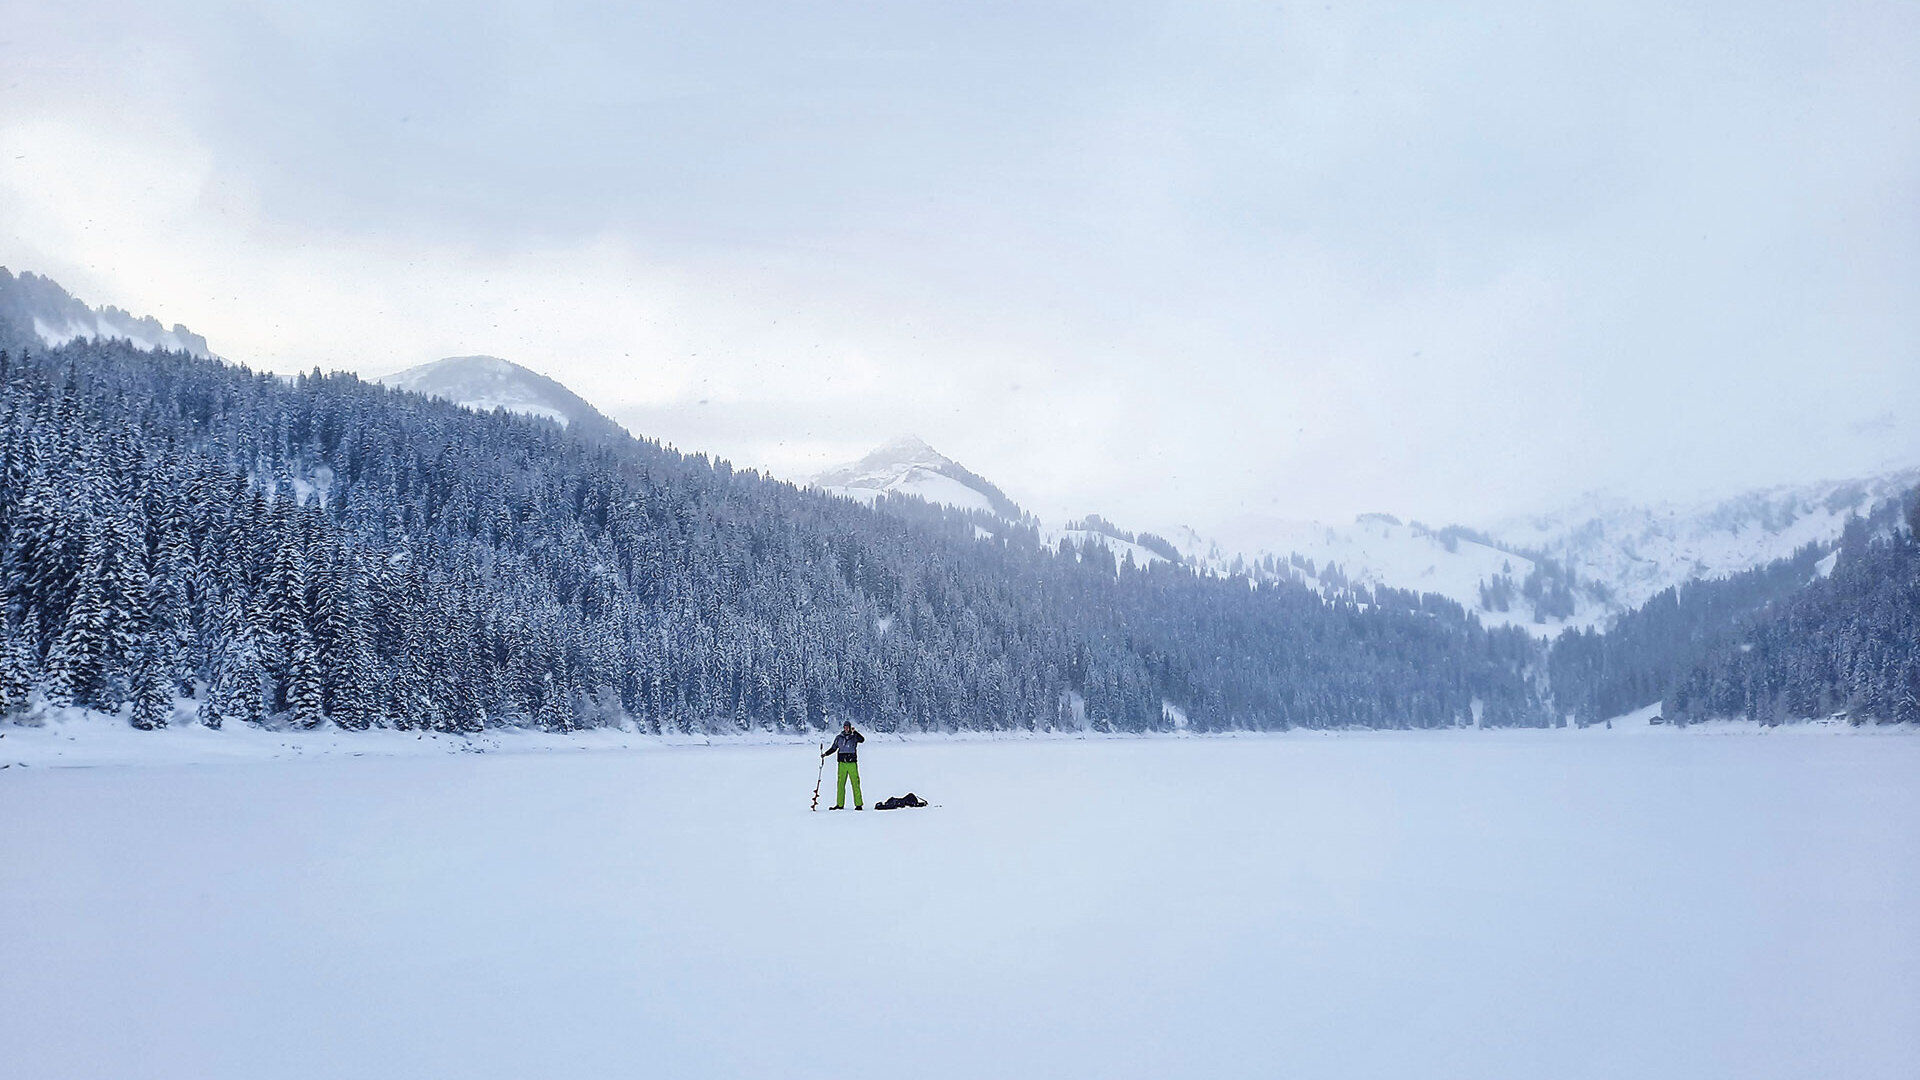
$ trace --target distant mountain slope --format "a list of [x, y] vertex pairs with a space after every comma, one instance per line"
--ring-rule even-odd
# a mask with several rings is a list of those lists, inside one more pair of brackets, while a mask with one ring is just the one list
[[1660, 593], [1613, 624], [1605, 634], [1574, 633], [1555, 640], [1549, 656], [1550, 686], [1557, 713], [1586, 724], [1645, 708], [1660, 708], [1669, 723], [1740, 717], [1770, 723], [1845, 715], [1856, 723], [1920, 721], [1920, 544], [1920, 489], [1847, 523], [1837, 547], [1824, 556], [1811, 544], [1791, 558], [1722, 578], [1695, 581]]
[[996, 486], [939, 452], [917, 437], [911, 435], [893, 439], [854, 463], [816, 475], [810, 484], [827, 492], [870, 504], [883, 495], [907, 495], [956, 509], [980, 511], [1012, 521], [1020, 521], [1027, 515]]
[[0, 347], [14, 349], [57, 346], [78, 339], [123, 339], [144, 350], [162, 349], [185, 352], [202, 359], [213, 356], [205, 338], [176, 323], [169, 329], [151, 316], [137, 317], [115, 306], [95, 308], [76, 298], [54, 281], [27, 271], [15, 276], [6, 268], [0, 266]]
[[1669, 682], [1663, 697], [1672, 718], [1695, 720], [1738, 717], [1769, 724], [1843, 714], [1854, 723], [1920, 723], [1920, 493], [1907, 499], [1902, 521], [1878, 535], [1859, 523], [1849, 527], [1827, 572], [1800, 590], [1743, 621], [1734, 639], [1716, 642], [1682, 679]]
[[1181, 562], [1180, 554], [1169, 542], [1151, 535], [1136, 536], [1093, 514], [1059, 527], [1047, 525], [1020, 508], [994, 484], [913, 436], [903, 436], [884, 444], [855, 463], [816, 475], [810, 485], [824, 492], [872, 505], [883, 496], [909, 496], [937, 506], [986, 515], [999, 521], [975, 522], [976, 536], [989, 540], [1007, 531], [1001, 524], [1033, 530], [1036, 538], [1050, 549], [1059, 550], [1068, 545], [1084, 556], [1106, 561], [1109, 553], [1114, 571], [1129, 562], [1141, 570], [1161, 561]]
[[1175, 530], [1173, 540], [1186, 560], [1219, 573], [1243, 573], [1258, 580], [1295, 580], [1331, 597], [1359, 594], [1382, 587], [1443, 596], [1478, 614], [1486, 625], [1521, 626], [1538, 636], [1552, 636], [1564, 629], [1599, 626], [1617, 611], [1595, 583], [1578, 581], [1551, 558], [1502, 543], [1475, 530], [1457, 526], [1436, 529], [1388, 514], [1364, 514], [1345, 526], [1303, 521], [1271, 521], [1259, 528], [1260, 544], [1237, 550], [1186, 528]]
[[1486, 530], [1517, 550], [1543, 552], [1581, 580], [1604, 585], [1616, 610], [1637, 608], [1656, 593], [1689, 580], [1727, 576], [1790, 557], [1810, 543], [1829, 549], [1837, 543], [1850, 516], [1866, 517], [1920, 483], [1920, 469], [1907, 469], [1872, 477], [1766, 489], [1696, 504], [1636, 505], [1617, 499], [1596, 499], [1569, 510], [1499, 523]]
[[[1664, 590], [1692, 581], [1728, 577], [1794, 556], [1812, 545], [1823, 554], [1833, 549], [1849, 516], [1868, 516], [1920, 480], [1920, 469], [1855, 480], [1770, 489], [1694, 505], [1643, 505], [1599, 497], [1547, 514], [1512, 519], [1484, 529], [1454, 525], [1438, 528], [1380, 513], [1362, 515], [1346, 525], [1268, 519], [1240, 532], [1255, 541], [1237, 546], [1177, 528], [1169, 541], [1128, 532], [1094, 516], [1059, 527], [1024, 514], [998, 487], [915, 437], [892, 440], [851, 465], [819, 474], [812, 483], [828, 492], [871, 504], [883, 495], [902, 495], [1033, 526], [1048, 546], [1104, 547], [1116, 561], [1146, 566], [1164, 557], [1218, 575], [1242, 574], [1258, 581], [1302, 583], [1329, 598], [1365, 599], [1379, 588], [1448, 597], [1491, 626], [1516, 626], [1548, 640], [1568, 630], [1602, 629]], [[990, 520], [976, 525], [983, 537], [1003, 531]]]
[[553, 420], [567, 427], [585, 426], [602, 431], [616, 427], [612, 421], [558, 381], [510, 361], [491, 356], [479, 355], [443, 358], [373, 380], [391, 388], [421, 393], [486, 413], [496, 409]]
[[1555, 637], [1563, 630], [1600, 628], [1667, 589], [1692, 581], [1726, 577], [1786, 559], [1810, 546], [1832, 551], [1850, 516], [1870, 517], [1920, 481], [1920, 470], [1910, 469], [1867, 478], [1769, 489], [1696, 504], [1643, 505], [1597, 496], [1557, 512], [1508, 520], [1486, 528], [1432, 527], [1383, 514], [1365, 514], [1346, 526], [1272, 520], [1242, 532], [1256, 540], [1238, 547], [1180, 529], [1172, 537], [1190, 562], [1218, 571], [1299, 580], [1331, 597], [1363, 585], [1439, 593], [1476, 612], [1488, 624], [1521, 626], [1542, 637]]
[[1811, 544], [1793, 557], [1725, 577], [1695, 580], [1663, 591], [1638, 608], [1621, 614], [1603, 633], [1590, 631], [1565, 632], [1550, 645], [1548, 675], [1557, 714], [1584, 725], [1619, 717], [1663, 700], [1686, 672], [1710, 652], [1740, 639], [1747, 625], [1770, 606], [1784, 602], [1822, 580], [1822, 572], [1835, 566], [1836, 556], [1822, 557]]

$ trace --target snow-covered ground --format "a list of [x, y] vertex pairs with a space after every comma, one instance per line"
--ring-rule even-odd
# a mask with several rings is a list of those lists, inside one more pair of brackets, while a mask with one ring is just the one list
[[983, 1077], [1911, 1077], [1920, 1058], [1920, 839], [1920, 738], [1631, 737], [1593, 730], [1084, 741], [870, 742], [863, 767], [869, 799], [915, 789], [940, 805], [923, 811], [808, 813], [815, 768], [812, 746], [659, 747], [621, 752], [452, 754], [0, 771], [0, 1039], [10, 1077]]
[[[238, 724], [214, 731], [197, 723], [193, 701], [180, 698], [170, 727], [156, 731], [135, 730], [124, 717], [79, 709], [54, 709], [40, 703], [24, 722], [0, 722], [0, 769], [241, 763], [336, 757], [434, 757], [452, 754], [522, 754], [657, 750], [696, 747], [794, 746], [814, 743], [815, 738], [768, 732], [721, 735], [687, 734], [654, 735], [631, 728], [603, 727], [562, 734], [532, 729], [495, 728], [472, 736], [386, 729], [351, 732], [329, 725], [305, 732]], [[1768, 729], [1736, 718], [1688, 725], [1684, 728], [1648, 724], [1663, 708], [1657, 702], [1587, 728], [1538, 733], [1545, 738], [1587, 738], [1644, 735], [1661, 738], [1719, 735], [1783, 738], [1801, 735], [1916, 736], [1920, 731], [1915, 725], [1850, 724], [1843, 716], [1804, 719]], [[1128, 741], [1191, 737], [1233, 740], [1388, 738], [1396, 733], [1364, 730], [1197, 734], [1188, 730], [1185, 712], [1169, 701], [1162, 706], [1175, 731], [1148, 735], [1104, 734], [1089, 730], [1048, 732], [980, 731], [905, 736], [871, 735], [875, 739], [898, 743], [1077, 741]]]
[[885, 483], [822, 486], [821, 490], [870, 506], [886, 495], [895, 494], [920, 498], [928, 502], [964, 510], [994, 512], [988, 497], [957, 480], [919, 467], [907, 467], [898, 479]]
[[[571, 753], [713, 744], [714, 740], [701, 735], [655, 736], [608, 727], [563, 734], [527, 729], [497, 729], [471, 736], [385, 729], [351, 732], [330, 725], [312, 731], [278, 730], [241, 724], [212, 731], [193, 720], [192, 702], [183, 700], [176, 708], [173, 726], [159, 731], [137, 731], [122, 717], [75, 709], [43, 709], [41, 722], [30, 726], [0, 722], [0, 767], [73, 767], [205, 764], [331, 757], [382, 757], [485, 753]], [[792, 737], [750, 735], [721, 740], [729, 744], [794, 743]]]

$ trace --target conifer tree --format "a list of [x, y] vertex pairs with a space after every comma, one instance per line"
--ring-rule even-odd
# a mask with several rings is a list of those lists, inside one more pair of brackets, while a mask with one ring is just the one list
[[229, 599], [220, 619], [219, 641], [215, 648], [211, 684], [199, 710], [203, 726], [218, 729], [230, 722], [256, 724], [266, 719], [267, 712], [263, 691], [266, 673], [260, 661], [258, 639], [251, 622], [237, 599]]
[[78, 588], [47, 657], [45, 674], [48, 700], [57, 705], [74, 705], [113, 709], [118, 703], [107, 699], [109, 664], [115, 653], [115, 632], [109, 595], [107, 542], [99, 538], [104, 530], [98, 530], [79, 576]]
[[290, 722], [298, 728], [315, 728], [325, 720], [321, 667], [313, 639], [304, 626], [297, 626], [287, 646], [288, 662], [286, 696]]
[[0, 641], [0, 717], [16, 714], [24, 710], [27, 706], [34, 683], [34, 649], [29, 625], [17, 618], [7, 618], [0, 626], [0, 634], [4, 634], [4, 639]]
[[141, 648], [135, 661], [131, 689], [132, 706], [131, 723], [136, 729], [151, 730], [167, 726], [172, 712], [172, 694], [173, 684], [157, 633], [149, 632], [147, 643]]

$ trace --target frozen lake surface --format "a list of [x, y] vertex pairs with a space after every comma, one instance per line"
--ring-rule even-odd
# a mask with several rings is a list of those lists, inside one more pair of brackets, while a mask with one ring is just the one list
[[814, 749], [774, 746], [13, 769], [0, 772], [0, 1071], [18, 1077], [1040, 1077], [1915, 1077], [1920, 1059], [1920, 738], [1709, 736], [1470, 733], [1083, 742], [869, 743], [863, 768], [869, 801], [913, 789], [941, 804], [927, 811], [808, 813]]

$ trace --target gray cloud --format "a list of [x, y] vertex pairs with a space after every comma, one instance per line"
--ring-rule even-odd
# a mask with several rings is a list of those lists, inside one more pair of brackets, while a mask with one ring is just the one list
[[[550, 6], [71, 4], [27, 3], [11, 34], [15, 62], [0, 130], [18, 130], [0, 239], [105, 301], [166, 303], [159, 311], [274, 364], [338, 363], [378, 371], [457, 351], [499, 353], [547, 371], [653, 434], [784, 471], [912, 429], [1045, 513], [1100, 511], [1145, 525], [1222, 523], [1247, 512], [1339, 515], [1376, 507], [1439, 520], [1493, 516], [1600, 486], [1659, 496], [1861, 470], [1920, 450], [1910, 429], [1862, 423], [1920, 406], [1920, 11], [1906, 4], [1488, 6], [1443, 12], [1430, 5], [608, 5], [555, 13]], [[104, 205], [150, 205], [138, 184], [82, 202], [57, 161], [63, 138], [121, 142], [161, 131], [153, 168], [200, 178], [142, 223], [103, 227]]]

